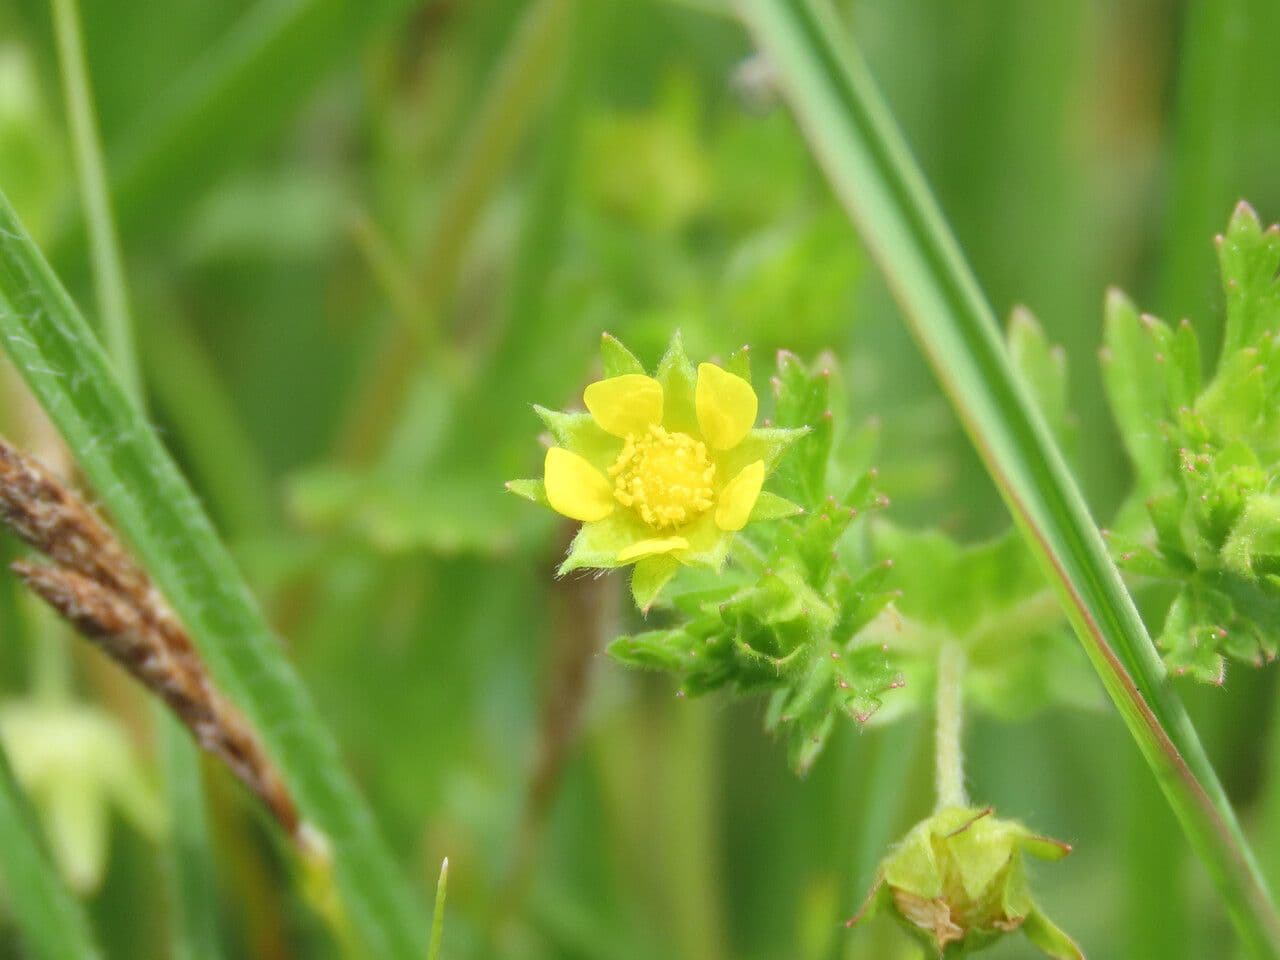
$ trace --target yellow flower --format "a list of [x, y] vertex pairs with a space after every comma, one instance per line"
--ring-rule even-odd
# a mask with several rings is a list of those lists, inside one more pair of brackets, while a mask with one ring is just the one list
[[[717, 567], [724, 561], [731, 536], [759, 516], [776, 517], [799, 509], [761, 491], [767, 474], [785, 447], [803, 431], [755, 428], [759, 402], [747, 377], [707, 362], [693, 370], [677, 335], [654, 376], [646, 375], [638, 361], [616, 340], [606, 334], [602, 346], [607, 377], [588, 386], [583, 397], [588, 413], [563, 413], [537, 408], [557, 443], [546, 452], [543, 481], [515, 481], [508, 485], [513, 491], [546, 503], [562, 515], [584, 523], [559, 572], [586, 567], [606, 568], [637, 563], [632, 592], [645, 608], [680, 563]], [[747, 374], [744, 354], [737, 368]]]

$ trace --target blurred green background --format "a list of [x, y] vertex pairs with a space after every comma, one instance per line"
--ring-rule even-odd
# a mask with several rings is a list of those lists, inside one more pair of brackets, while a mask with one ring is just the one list
[[[844, 361], [852, 420], [878, 422], [880, 476], [898, 525], [936, 525], [964, 540], [1002, 531], [1008, 518], [792, 124], [739, 27], [709, 0], [290, 0], [174, 0], [168, 4], [83, 3], [88, 62], [139, 326], [139, 350], [154, 419], [239, 557], [428, 909], [440, 857], [452, 860], [445, 957], [737, 960], [913, 957], [891, 929], [844, 930], [887, 843], [932, 807], [927, 717], [840, 733], [805, 781], [759, 728], [761, 704], [675, 698], [670, 680], [626, 673], [599, 652], [634, 620], [622, 577], [552, 579], [570, 529], [502, 490], [502, 480], [540, 470], [539, 424], [529, 404], [573, 405], [592, 374], [599, 332], [616, 333], [650, 364], [677, 327], [696, 358], [751, 344], [760, 379], [781, 346], [808, 357], [829, 346]], [[1102, 400], [1096, 361], [1104, 287], [1116, 283], [1153, 313], [1191, 318], [1208, 344], [1217, 343], [1219, 299], [1211, 238], [1243, 196], [1269, 221], [1280, 214], [1280, 8], [1268, 0], [1073, 2], [854, 0], [841, 6], [998, 312], [1026, 303], [1069, 354], [1079, 476], [1104, 526], [1128, 488], [1128, 470]], [[1233, 956], [1227, 920], [1119, 720], [1099, 700], [1096, 711], [1052, 707], [1016, 724], [975, 716], [966, 734], [973, 796], [1077, 846], [1071, 859], [1038, 877], [1038, 899], [1093, 957], [1175, 960]], [[129, 735], [137, 761], [105, 760], [92, 788], [69, 774], [36, 799], [72, 790], [96, 799], [80, 817], [80, 888], [111, 958], [167, 957], [161, 834], [148, 810], [159, 784], [144, 699], [93, 653], [75, 648], [75, 700], [102, 704]], [[40, 0], [0, 0], [0, 184], [83, 307], [93, 302], [48, 10]], [[228, 957], [328, 957], [336, 950], [290, 883], [278, 841], [231, 780], [210, 766], [219, 908]], [[1280, 825], [1261, 818], [1280, 768], [1271, 673], [1235, 669], [1224, 690], [1183, 689], [1231, 796], [1280, 880]], [[0, 690], [11, 713], [40, 699], [56, 630], [6, 577], [0, 585]], [[0, 420], [7, 435], [55, 459], [45, 431], [7, 370]], [[54, 749], [10, 722], [8, 751]], [[1, 922], [0, 957], [23, 955], [11, 923]], [[1016, 939], [990, 956], [1032, 956]]]

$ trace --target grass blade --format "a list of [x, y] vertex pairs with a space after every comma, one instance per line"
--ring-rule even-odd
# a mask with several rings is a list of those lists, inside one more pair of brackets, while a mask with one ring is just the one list
[[52, 0], [53, 17], [66, 112], [85, 223], [89, 232], [90, 258], [103, 343], [123, 382], [136, 392], [138, 380], [132, 327], [117, 234], [106, 185], [106, 175], [88, 79], [77, 0]]
[[868, 72], [829, 9], [814, 0], [740, 0], [740, 13], [772, 65], [810, 145], [885, 276], [928, 359], [1021, 530], [1043, 564], [1088, 655], [1217, 886], [1240, 935], [1255, 957], [1280, 958], [1280, 921], [1239, 824], [1182, 705], [1167, 683], [1164, 668], [1061, 454], [1007, 360], [994, 316]]
[[92, 938], [87, 918], [80, 906], [62, 884], [38, 839], [39, 834], [26, 803], [15, 781], [6, 756], [0, 751], [0, 874], [9, 906], [22, 930], [33, 957], [43, 960], [97, 960], [101, 955]]
[[442, 861], [438, 879], [434, 906], [429, 949], [426, 960], [439, 960], [443, 934], [449, 862], [446, 856]]
[[[127, 280], [107, 184], [81, 32], [78, 0], [53, 0], [53, 15], [68, 123], [88, 238], [93, 281], [105, 349], [121, 381], [139, 406], [145, 401], [137, 359]], [[173, 952], [181, 960], [217, 960], [221, 952], [218, 944], [215, 885], [198, 751], [184, 727], [158, 703], [153, 710], [161, 749], [174, 848], [167, 851], [174, 904]]]
[[0, 341], [62, 435], [102, 502], [195, 639], [218, 684], [252, 721], [295, 796], [304, 817], [330, 844], [336, 878], [350, 921], [372, 956], [419, 959], [426, 951], [426, 926], [407, 891], [361, 797], [341, 766], [336, 746], [195, 495], [137, 406], [130, 400], [84, 320], [17, 219], [7, 201], [0, 196]]

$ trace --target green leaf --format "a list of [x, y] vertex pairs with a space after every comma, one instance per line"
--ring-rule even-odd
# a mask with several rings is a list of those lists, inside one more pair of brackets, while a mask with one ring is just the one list
[[1066, 634], [1061, 611], [1030, 551], [1014, 530], [983, 543], [960, 545], [938, 531], [911, 531], [880, 521], [872, 533], [877, 553], [893, 565], [886, 570], [886, 583], [894, 589], [895, 607], [908, 621], [907, 628], [921, 634], [920, 642], [907, 644], [902, 656], [909, 690], [926, 690], [940, 640], [954, 637], [966, 650], [965, 692], [975, 707], [1005, 719], [1023, 718], [1056, 703], [1097, 707], [1097, 690], [1084, 657]]
[[832, 367], [823, 362], [811, 369], [788, 351], [779, 351], [778, 370], [774, 383], [776, 398], [776, 421], [779, 427], [804, 431], [778, 469], [778, 484], [784, 494], [795, 499], [811, 510], [819, 507], [828, 487], [828, 468], [834, 441], [830, 395]]
[[1153, 321], [1145, 323], [1130, 300], [1114, 288], [1108, 291], [1105, 305], [1103, 367], [1104, 382], [1113, 413], [1120, 429], [1121, 436], [1135, 469], [1139, 490], [1153, 491], [1166, 477], [1169, 455], [1165, 426], [1169, 416], [1164, 388], [1164, 376], [1156, 357], [1157, 351], [1152, 335]]
[[1002, 344], [996, 320], [869, 73], [829, 4], [815, 0], [741, 0], [738, 10], [774, 72], [817, 159], [888, 281], [934, 370], [1032, 550], [1037, 555], [1099, 676], [1155, 773], [1195, 849], [1206, 864], [1246, 945], [1256, 957], [1280, 957], [1280, 920], [1237, 819], [1182, 704], [1165, 681], [1164, 667], [1059, 451], [1013, 371]]
[[685, 669], [693, 639], [682, 630], [658, 630], [631, 636], [622, 636], [613, 640], [608, 647], [608, 654], [622, 664], [636, 668], [675, 672]]
[[1277, 280], [1277, 271], [1280, 266], [1280, 226], [1274, 225], [1264, 230], [1256, 213], [1249, 204], [1241, 202], [1236, 208], [1224, 236], [1218, 242], [1218, 254], [1226, 303], [1226, 325], [1222, 355], [1224, 360], [1240, 349], [1255, 344], [1265, 335], [1273, 335], [1280, 330], [1280, 284]]
[[0, 341], [61, 434], [90, 484], [195, 640], [219, 687], [242, 709], [278, 765], [306, 821], [329, 840], [343, 903], [354, 927], [373, 953], [391, 958], [422, 957], [426, 944], [425, 923], [378, 834], [367, 808], [341, 764], [337, 747], [257, 606], [250, 591], [183, 476], [141, 412], [129, 401], [86, 323], [4, 200], [0, 197]]
[[1027, 308], [1018, 305], [1011, 315], [1007, 335], [1011, 362], [1022, 379], [1024, 387], [1033, 398], [1042, 416], [1061, 444], [1066, 445], [1073, 439], [1069, 420], [1067, 366], [1065, 353], [1061, 347], [1050, 344], [1039, 323]]

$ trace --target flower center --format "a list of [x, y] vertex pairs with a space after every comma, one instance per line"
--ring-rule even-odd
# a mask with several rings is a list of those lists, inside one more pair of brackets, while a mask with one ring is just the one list
[[713, 485], [715, 466], [708, 456], [705, 444], [684, 433], [667, 431], [657, 425], [651, 425], [646, 433], [628, 435], [617, 459], [608, 472], [615, 482], [614, 496], [622, 504], [635, 510], [644, 522], [656, 529], [684, 525], [713, 506], [714, 498]]

